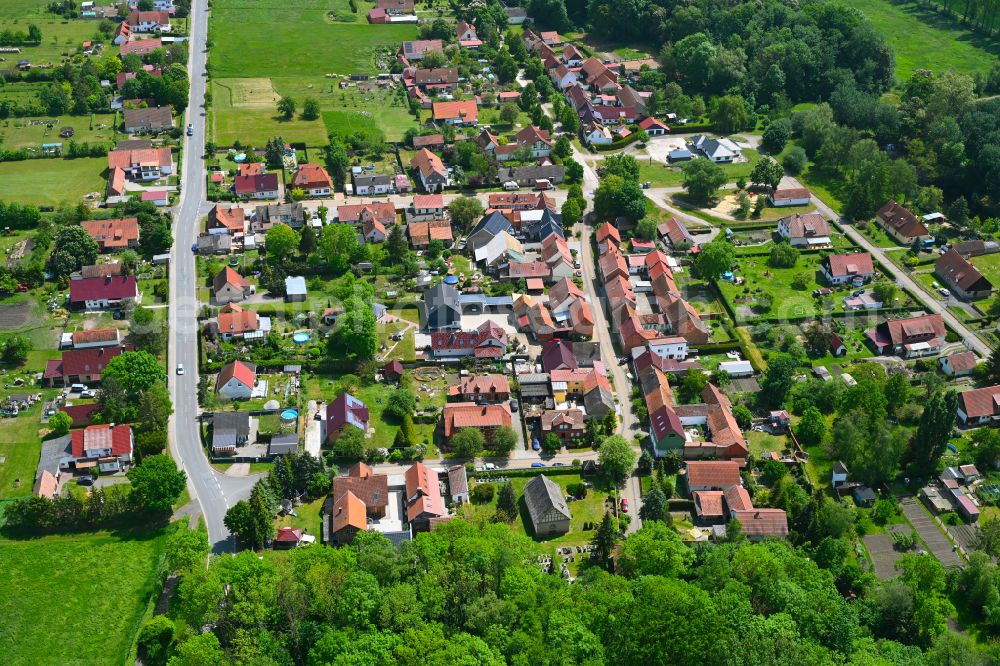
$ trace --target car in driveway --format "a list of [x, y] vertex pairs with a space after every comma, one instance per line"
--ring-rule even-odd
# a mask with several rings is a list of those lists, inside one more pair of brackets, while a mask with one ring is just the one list
[[947, 289], [945, 288], [941, 288], [937, 290], [939, 291], [938, 292], [941, 296], [945, 298], [949, 298], [951, 296], [951, 292]]

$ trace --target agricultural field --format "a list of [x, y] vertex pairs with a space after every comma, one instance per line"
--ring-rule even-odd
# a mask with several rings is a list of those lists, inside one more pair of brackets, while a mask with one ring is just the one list
[[4, 200], [44, 206], [55, 206], [63, 202], [75, 203], [90, 192], [104, 192], [106, 184], [104, 174], [107, 168], [107, 159], [102, 158], [50, 159], [37, 159], [18, 162], [0, 162], [0, 181], [3, 185]]
[[[11, 118], [0, 121], [0, 142], [5, 148], [14, 149], [37, 147], [44, 143], [63, 143], [65, 149], [70, 140], [80, 143], [100, 143], [111, 144], [124, 136], [115, 131], [116, 121], [116, 114], [90, 114], [81, 116], [62, 116], [54, 118]], [[75, 131], [71, 138], [60, 138], [60, 131], [70, 127]]]
[[[279, 134], [288, 142], [301, 142], [311, 146], [326, 145], [329, 131], [368, 122], [360, 118], [369, 118], [392, 140], [399, 140], [408, 127], [416, 125], [404, 101], [397, 98], [395, 89], [360, 91], [355, 84], [342, 90], [335, 75], [374, 73], [387, 64], [402, 41], [415, 39], [417, 30], [413, 25], [369, 25], [364, 17], [371, 4], [357, 3], [358, 13], [353, 13], [347, 0], [336, 0], [332, 3], [312, 0], [293, 6], [262, 6], [241, 0], [221, 0], [213, 5], [212, 30], [214, 44], [211, 53], [213, 108], [211, 114], [212, 139], [219, 145], [230, 145], [235, 141], [262, 146], [268, 138]], [[282, 95], [292, 96], [300, 107], [305, 97], [316, 97], [323, 112], [345, 113], [306, 122], [298, 116], [286, 122], [278, 119], [275, 104]], [[280, 24], [286, 29], [276, 32], [272, 26]], [[248, 53], [255, 54], [252, 60], [245, 58]]]
[[169, 528], [150, 531], [137, 530], [53, 536], [22, 540], [0, 539], [0, 607], [4, 621], [0, 626], [0, 640], [4, 645], [4, 662], [26, 664], [59, 663], [126, 664], [149, 600], [158, 588], [159, 569]]
[[917, 69], [929, 69], [937, 73], [950, 69], [969, 74], [988, 71], [1000, 52], [1000, 44], [963, 29], [957, 20], [938, 13], [928, 6], [912, 1], [890, 2], [886, 0], [847, 0], [846, 4], [862, 11], [885, 37], [895, 51], [896, 73], [898, 81], [906, 81]]

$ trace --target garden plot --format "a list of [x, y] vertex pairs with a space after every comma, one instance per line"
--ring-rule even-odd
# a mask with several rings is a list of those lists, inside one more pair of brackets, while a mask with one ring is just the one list
[[223, 93], [228, 93], [228, 105], [234, 108], [274, 108], [281, 97], [274, 89], [270, 78], [248, 78], [244, 79], [225, 79], [214, 82]]

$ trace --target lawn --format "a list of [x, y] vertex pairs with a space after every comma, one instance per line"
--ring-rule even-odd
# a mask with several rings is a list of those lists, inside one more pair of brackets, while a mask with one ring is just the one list
[[963, 29], [957, 21], [937, 12], [929, 6], [910, 1], [892, 2], [885, 0], [847, 0], [846, 4], [862, 11], [885, 37], [895, 52], [897, 80], [906, 81], [917, 69], [929, 69], [937, 73], [950, 69], [969, 74], [988, 71], [1000, 51], [1000, 44]]
[[787, 435], [773, 435], [767, 432], [757, 431], [751, 431], [746, 433], [750, 448], [750, 452], [758, 459], [772, 452], [782, 453], [789, 444]]
[[[637, 156], [640, 166], [640, 181], [649, 181], [653, 187], [679, 187], [683, 185], [683, 172], [679, 166], [670, 166], [656, 161], [652, 161], [647, 157]], [[742, 154], [748, 158], [746, 162], [719, 165], [727, 175], [730, 182], [734, 182], [740, 177], [748, 179], [753, 168], [760, 159], [760, 153], [754, 149], [743, 147]]]
[[[818, 300], [811, 296], [811, 292], [821, 286], [818, 270], [821, 256], [817, 254], [802, 254], [793, 268], [774, 268], [767, 265], [767, 255], [740, 258], [740, 268], [735, 274], [745, 279], [744, 285], [736, 285], [729, 281], [719, 280], [717, 284], [722, 294], [735, 310], [741, 306], [749, 305], [741, 300], [754, 297], [759, 293], [769, 293], [773, 299], [773, 305], [767, 316], [771, 317], [800, 316], [810, 314], [817, 309]], [[805, 289], [799, 290], [792, 287], [793, 278], [800, 273], [805, 273], [809, 276]], [[843, 304], [838, 294], [834, 294], [834, 311], [843, 311]]]
[[105, 188], [104, 176], [107, 166], [106, 157], [94, 158], [60, 159], [40, 159], [0, 163], [0, 180], [2, 184], [3, 198], [8, 201], [45, 206], [54, 206], [67, 201], [75, 204], [86, 194], [92, 192], [103, 192]]
[[17, 417], [0, 419], [0, 457], [6, 458], [0, 466], [0, 498], [8, 498], [26, 496], [32, 493], [33, 484], [41, 450], [40, 430], [43, 426], [40, 422], [42, 403], [38, 402], [26, 411], [22, 411]]
[[[70, 139], [79, 143], [89, 142], [111, 144], [119, 137], [115, 131], [115, 114], [88, 114], [80, 116], [62, 116], [55, 118], [46, 117], [45, 120], [56, 120], [51, 130], [44, 124], [30, 124], [40, 118], [16, 118], [6, 119], [0, 122], [0, 142], [9, 149], [37, 147], [44, 143], [53, 143], [62, 142], [66, 148]], [[76, 131], [71, 139], [61, 138], [58, 133], [68, 127], [72, 128]]]
[[847, 353], [843, 356], [835, 357], [829, 353], [821, 357], [811, 357], [813, 367], [837, 365], [844, 366], [856, 359], [869, 358], [873, 356], [873, 352], [865, 342], [864, 332], [862, 328], [846, 327], [837, 332], [847, 348]]
[[100, 664], [126, 664], [150, 596], [158, 589], [158, 574], [168, 530], [81, 534], [21, 540], [0, 540], [0, 614], [5, 619], [0, 625], [0, 640], [5, 645], [3, 662], [13, 664], [73, 663]]
[[[584, 531], [584, 523], [599, 523], [605, 512], [605, 499], [611, 490], [602, 478], [586, 477], [595, 487], [591, 489], [585, 499], [569, 502], [568, 507], [572, 516], [570, 529], [567, 534], [554, 537], [541, 537], [537, 539], [555, 547], [569, 545], [581, 545], [592, 541], [594, 530]], [[512, 531], [535, 538], [523, 495], [524, 487], [532, 477], [510, 477], [519, 500], [520, 518], [511, 524]], [[485, 504], [466, 504], [459, 511], [459, 515], [473, 523], [480, 521], [490, 521], [495, 513], [496, 505], [496, 492], [492, 501]], [[565, 496], [569, 494], [566, 490], [568, 485], [581, 482], [581, 477], [577, 471], [545, 471], [546, 476], [560, 485]], [[500, 483], [493, 483], [499, 492]]]
[[896, 248], [903, 247], [880, 226], [874, 223], [870, 223], [864, 226], [856, 225], [860, 233], [879, 248]]
[[1000, 253], [995, 254], [985, 255], [971, 258], [970, 261], [993, 285], [1000, 285]]
[[[42, 32], [42, 42], [38, 45], [20, 46], [22, 53], [16, 54], [18, 59], [28, 59], [36, 66], [61, 63], [65, 56], [75, 53], [84, 41], [93, 39], [97, 32], [98, 21], [80, 19], [68, 20], [44, 10], [48, 3], [44, 0], [4, 0], [2, 4], [4, 19], [4, 28], [15, 30], [26, 30], [29, 24], [36, 24]], [[9, 54], [4, 55], [9, 59]]]

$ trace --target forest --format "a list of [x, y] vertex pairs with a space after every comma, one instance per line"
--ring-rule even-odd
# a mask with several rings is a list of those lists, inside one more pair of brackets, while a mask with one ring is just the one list
[[996, 647], [980, 647], [964, 635], [944, 631], [944, 617], [953, 610], [948, 594], [995, 592], [996, 568], [986, 557], [962, 575], [947, 575], [935, 559], [914, 554], [902, 557], [900, 579], [883, 584], [857, 570], [847, 552], [831, 546], [830, 533], [844, 527], [836, 512], [822, 511], [813, 520], [817, 536], [828, 534], [810, 557], [785, 542], [748, 543], [735, 530], [728, 544], [687, 546], [670, 526], [651, 520], [621, 543], [612, 574], [600, 566], [587, 567], [573, 584], [539, 569], [540, 546], [500, 524], [473, 525], [457, 520], [395, 548], [382, 534], [361, 532], [352, 546], [339, 549], [312, 547], [263, 555], [249, 551], [203, 564], [207, 544], [199, 543], [196, 531], [183, 531], [168, 552], [169, 562], [183, 576], [167, 616], [150, 621], [139, 636], [144, 663], [176, 666], [225, 663], [418, 665], [709, 664], [821, 664], [980, 665], [1000, 657]]

